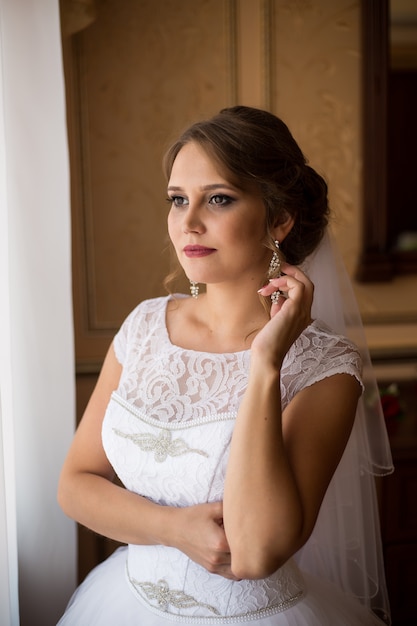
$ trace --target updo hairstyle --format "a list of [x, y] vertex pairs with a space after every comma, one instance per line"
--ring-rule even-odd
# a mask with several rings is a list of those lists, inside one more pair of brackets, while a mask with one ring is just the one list
[[210, 119], [198, 122], [189, 127], [167, 151], [163, 161], [165, 176], [169, 179], [174, 161], [182, 147], [188, 143], [195, 142], [227, 169], [242, 183], [257, 183], [265, 204], [267, 217], [265, 245], [274, 251], [274, 243], [271, 228], [286, 221], [290, 215], [294, 220], [294, 226], [279, 247], [290, 264], [299, 265], [318, 246], [324, 234], [329, 217], [326, 181], [308, 165], [306, 159], [285, 123], [273, 114], [259, 109], [242, 106], [236, 106], [222, 110]]

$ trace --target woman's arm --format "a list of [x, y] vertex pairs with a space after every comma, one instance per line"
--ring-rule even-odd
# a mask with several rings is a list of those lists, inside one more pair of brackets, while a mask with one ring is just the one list
[[101, 432], [103, 418], [112, 392], [117, 388], [122, 369], [110, 347], [96, 386], [76, 432], [61, 473], [58, 490], [58, 502], [67, 515], [97, 533], [124, 543], [147, 545], [164, 545], [176, 547], [209, 570], [229, 578], [234, 578], [230, 568], [230, 554], [222, 523], [222, 503], [215, 503], [183, 508], [160, 506], [114, 483], [114, 471], [102, 447]]
[[236, 420], [226, 478], [224, 501], [224, 525], [231, 552], [231, 570], [239, 578], [262, 578], [272, 573], [303, 545], [312, 532], [325, 491], [341, 457], [351, 430], [361, 386], [352, 376], [345, 374], [331, 376], [298, 393], [281, 415], [280, 370], [284, 356], [292, 343], [309, 322], [312, 286], [297, 269], [286, 267], [292, 276], [280, 279], [267, 292], [277, 286], [289, 291], [289, 298], [272, 312], [272, 319], [258, 335], [252, 345], [249, 383]]
[[[156, 505], [113, 483], [115, 475], [102, 446], [101, 437], [102, 422], [111, 394], [117, 387], [122, 371], [111, 346], [106, 356], [99, 378], [74, 437], [73, 441], [62, 469], [58, 490], [58, 502], [66, 514], [90, 529], [105, 536], [122, 542], [153, 543], [160, 542], [165, 520], [160, 518], [165, 516], [170, 512], [161, 510]], [[152, 523], [146, 523], [147, 517], [152, 518]], [[138, 513], [143, 523], [138, 525]]]

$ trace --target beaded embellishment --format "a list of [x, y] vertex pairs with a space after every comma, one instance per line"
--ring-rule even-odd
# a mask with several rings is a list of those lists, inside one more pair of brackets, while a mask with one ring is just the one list
[[162, 579], [155, 584], [150, 582], [139, 582], [133, 579], [130, 579], [132, 584], [141, 589], [149, 600], [156, 600], [160, 609], [166, 612], [169, 606], [172, 606], [179, 609], [186, 609], [196, 607], [204, 608], [216, 615], [219, 615], [219, 611], [214, 607], [204, 603], [200, 603], [191, 596], [186, 594], [180, 590], [170, 590], [166, 581]]
[[136, 445], [143, 451], [148, 452], [154, 452], [155, 461], [160, 463], [166, 461], [167, 457], [177, 457], [185, 454], [194, 453], [208, 458], [208, 454], [202, 450], [198, 449], [190, 448], [186, 442], [182, 438], [172, 439], [172, 434], [170, 430], [161, 430], [159, 437], [149, 433], [139, 434], [127, 434], [113, 427], [113, 432], [119, 436], [132, 441]]

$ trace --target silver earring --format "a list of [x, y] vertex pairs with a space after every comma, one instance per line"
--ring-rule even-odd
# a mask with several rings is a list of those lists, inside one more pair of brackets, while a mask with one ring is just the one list
[[191, 295], [193, 298], [197, 298], [199, 294], [199, 285], [197, 282], [193, 281], [190, 280], [190, 289]]
[[[279, 255], [279, 241], [275, 240], [274, 239], [274, 243], [276, 248], [273, 253], [270, 263], [268, 273], [268, 278], [275, 278], [280, 276], [281, 261]], [[273, 304], [277, 304], [281, 294], [280, 290], [276, 290], [278, 291], [273, 292], [270, 297]]]

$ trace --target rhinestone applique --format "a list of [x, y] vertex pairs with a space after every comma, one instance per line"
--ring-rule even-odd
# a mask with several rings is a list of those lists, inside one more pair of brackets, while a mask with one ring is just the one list
[[160, 609], [166, 612], [168, 611], [168, 606], [172, 606], [176, 608], [183, 609], [198, 607], [205, 608], [216, 615], [220, 615], [219, 611], [214, 607], [204, 603], [200, 603], [192, 597], [179, 590], [170, 590], [166, 581], [162, 579], [156, 584], [149, 582], [144, 582], [142, 583], [133, 579], [130, 579], [133, 585], [141, 589], [149, 600], [156, 600]]
[[165, 461], [168, 456], [175, 457], [190, 453], [195, 453], [208, 458], [208, 454], [202, 450], [191, 448], [188, 445], [183, 439], [179, 438], [173, 440], [171, 430], [161, 430], [158, 437], [149, 433], [143, 434], [127, 434], [115, 428], [113, 430], [116, 435], [130, 440], [143, 451], [148, 452], [154, 452], [155, 460], [160, 463]]

